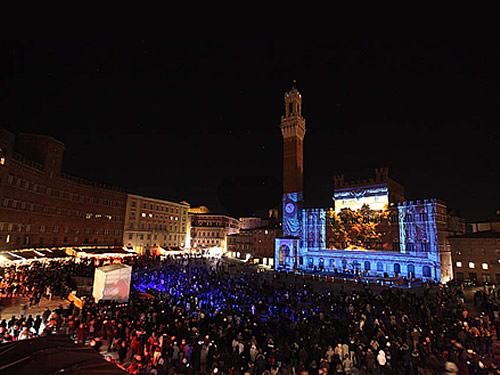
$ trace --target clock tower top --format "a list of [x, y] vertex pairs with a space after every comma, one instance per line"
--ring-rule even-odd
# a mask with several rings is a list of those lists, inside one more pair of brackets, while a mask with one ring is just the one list
[[284, 139], [294, 137], [298, 138], [302, 141], [304, 137], [306, 129], [305, 126], [305, 120], [302, 116], [301, 112], [302, 106], [302, 96], [294, 85], [291, 90], [285, 93], [284, 98], [285, 111], [281, 118], [281, 126], [280, 126], [282, 133]]

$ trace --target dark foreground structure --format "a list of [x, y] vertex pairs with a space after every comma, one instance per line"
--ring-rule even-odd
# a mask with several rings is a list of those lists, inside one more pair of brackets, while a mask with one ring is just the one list
[[126, 373], [113, 364], [108, 362], [95, 350], [89, 346], [77, 345], [65, 335], [52, 335], [28, 340], [22, 340], [0, 345], [0, 374], [53, 374], [57, 373], [72, 374], [101, 374], [105, 375], [122, 374]]

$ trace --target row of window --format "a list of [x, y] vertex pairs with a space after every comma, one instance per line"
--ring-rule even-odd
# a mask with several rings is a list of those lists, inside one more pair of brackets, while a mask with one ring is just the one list
[[208, 240], [202, 239], [204, 240], [193, 240], [193, 246], [198, 245], [220, 245], [221, 241], [219, 240]]
[[[166, 220], [175, 220], [175, 221], [179, 220], [179, 217], [177, 216], [168, 216], [149, 213], [143, 212], [141, 214], [142, 219], [143, 218], [152, 218]], [[130, 218], [131, 220], [135, 220], [135, 212], [131, 212], [131, 216]], [[182, 220], [185, 221], [185, 219], [186, 218], [182, 217]]]
[[87, 203], [114, 207], [123, 208], [124, 204], [120, 201], [111, 200], [83, 195], [76, 194], [52, 188], [39, 184], [11, 175], [9, 175], [7, 181], [12, 186], [38, 193], [61, 199], [69, 200], [75, 202]]
[[77, 235], [81, 233], [84, 234], [107, 235], [113, 235], [118, 236], [122, 234], [122, 230], [118, 229], [109, 229], [105, 228], [97, 229], [84, 228], [83, 230], [76, 228], [63, 227], [55, 226], [50, 227], [43, 225], [20, 224], [0, 222], [0, 232], [4, 232], [11, 233], [15, 232], [36, 233], [59, 233], [72, 234]]
[[[46, 245], [56, 246], [63, 245], [72, 245], [81, 243], [86, 244], [96, 244], [100, 243], [105, 244], [109, 244], [111, 240], [112, 239], [106, 238], [100, 241], [96, 238], [92, 239], [87, 237], [82, 239], [77, 236], [71, 238], [67, 237], [63, 237], [61, 243], [59, 237], [55, 237], [51, 239], [46, 237], [39, 237], [37, 242], [37, 238], [32, 237], [28, 236], [24, 236], [18, 235], [16, 236], [9, 234], [5, 235], [0, 235], [0, 244], [2, 241], [6, 244], [21, 246], [37, 245], [41, 246]], [[119, 239], [115, 237], [112, 241], [115, 245], [119, 243]]]
[[[179, 246], [184, 247], [184, 243], [183, 242], [177, 243], [172, 242], [166, 243], [166, 242], [162, 244], [161, 247], [165, 248], [168, 246]], [[149, 248], [151, 244], [150, 243], [146, 243], [146, 245], [144, 243], [136, 244], [136, 246], [138, 246], [142, 248], [147, 247], [145, 248]], [[127, 246], [129, 248], [133, 248], [133, 247], [132, 243], [128, 243]], [[158, 246], [158, 244], [154, 242], [152, 246], [154, 247]]]
[[81, 211], [55, 207], [46, 205], [30, 203], [9, 198], [4, 198], [2, 203], [2, 207], [17, 210], [47, 214], [73, 217], [89, 219], [95, 218], [96, 219], [101, 219], [115, 221], [121, 221], [122, 217], [118, 215], [113, 215], [101, 213], [85, 213]]
[[192, 236], [207, 237], [220, 237], [221, 233], [223, 236], [223, 233], [218, 231], [216, 232], [203, 232], [193, 231], [192, 234]]
[[[489, 264], [485, 262], [482, 262], [481, 264], [481, 268], [484, 270], [488, 270], [489, 268]], [[468, 268], [471, 269], [475, 269], [476, 267], [476, 263], [471, 261], [469, 262], [468, 263]], [[463, 266], [463, 265], [462, 261], [456, 261], [456, 264], [455, 264], [457, 268], [462, 268]], [[500, 258], [499, 261], [500, 263]]]
[[[133, 233], [129, 233], [128, 238], [129, 240], [133, 240], [135, 238], [142, 240], [146, 239], [145, 238], [145, 236], [143, 233], [135, 234]], [[176, 239], [176, 235], [168, 235], [168, 240], [174, 240]], [[159, 237], [161, 238], [161, 235], [159, 236], [156, 234], [154, 234], [153, 237], [154, 240], [158, 240]], [[147, 240], [150, 240], [152, 236], [151, 234], [147, 234], [146, 237]], [[163, 235], [163, 240], [167, 240], [167, 235]]]
[[[366, 261], [362, 264], [356, 261], [349, 261], [345, 259], [340, 260], [330, 259], [329, 262], [329, 268], [338, 268], [343, 270], [354, 269], [361, 269], [362, 265], [365, 271], [372, 271], [372, 265], [370, 261]], [[422, 273], [423, 277], [431, 277], [431, 268], [428, 266], [422, 266]], [[384, 269], [384, 262], [376, 262], [376, 271], [379, 272], [390, 271], [389, 268]], [[396, 274], [401, 274], [401, 265], [398, 263], [394, 263], [392, 268], [392, 272]], [[415, 275], [415, 265], [411, 264], [407, 264], [407, 273]], [[308, 267], [313, 269], [314, 265], [314, 258], [308, 258]], [[325, 263], [323, 258], [319, 258], [319, 268], [325, 268]], [[299, 262], [301, 265], [301, 258], [303, 257], [299, 257]], [[281, 262], [281, 256], [280, 258], [280, 264]]]
[[[167, 224], [158, 223], [154, 223], [154, 225], [151, 223], [141, 223], [138, 227], [139, 229], [144, 230], [156, 230], [165, 231], [167, 230]], [[178, 232], [179, 229], [182, 229], [182, 232], [185, 232], [186, 228], [184, 224], [180, 228], [179, 226], [170, 224], [168, 227], [169, 232]], [[136, 229], [135, 223], [131, 223], [128, 225], [128, 229], [132, 230]]]
[[234, 223], [233, 221], [225, 220], [223, 222], [219, 221], [207, 221], [193, 220], [192, 224], [193, 226], [204, 227], [226, 227], [238, 229], [240, 228], [239, 221], [235, 220], [239, 223]]
[[[170, 213], [175, 213], [179, 214], [179, 211], [183, 216], [186, 212], [186, 209], [179, 210], [179, 207], [174, 207], [166, 205], [162, 205], [150, 203], [143, 202], [142, 204], [142, 208], [145, 209], [155, 210], [158, 211]], [[133, 200], [135, 201], [131, 201], [131, 207], [136, 209], [137, 205], [137, 201]]]
[[408, 222], [412, 223], [416, 221], [423, 222], [427, 221], [428, 216], [427, 213], [417, 213], [413, 214], [409, 213], [407, 214], [406, 214], [403, 220], [403, 222]]

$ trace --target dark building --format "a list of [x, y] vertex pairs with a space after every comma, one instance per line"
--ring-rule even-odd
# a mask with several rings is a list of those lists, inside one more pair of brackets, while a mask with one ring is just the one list
[[64, 144], [49, 136], [29, 134], [20, 134], [16, 136], [4, 129], [0, 129], [0, 250], [28, 247], [78, 246], [85, 245], [116, 245], [122, 246], [125, 210], [127, 194], [119, 189], [63, 174], [61, 169], [64, 150]]
[[490, 219], [469, 223], [469, 232], [464, 234], [456, 233], [448, 237], [451, 247], [451, 254], [454, 278], [460, 281], [467, 279], [471, 280], [479, 284], [488, 283], [500, 283], [500, 216]]

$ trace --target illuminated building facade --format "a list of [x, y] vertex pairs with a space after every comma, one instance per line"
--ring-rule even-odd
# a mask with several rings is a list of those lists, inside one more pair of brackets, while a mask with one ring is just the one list
[[125, 219], [125, 227], [123, 241], [126, 246], [141, 254], [147, 251], [154, 252], [160, 248], [167, 249], [170, 247], [180, 248], [184, 248], [188, 242], [189, 217], [188, 216], [189, 204], [185, 202], [177, 203], [153, 198], [149, 198], [136, 195], [128, 194]]
[[216, 247], [221, 248], [223, 252], [227, 252], [227, 236], [233, 234], [239, 233], [241, 225], [239, 220], [225, 215], [208, 213], [209, 214], [190, 214], [190, 244], [191, 248], [207, 248]]
[[48, 136], [29, 134], [21, 134], [15, 135], [0, 128], [0, 250], [23, 248], [101, 245], [122, 246], [125, 209], [127, 195], [123, 190], [63, 174], [61, 170], [64, 150], [64, 144]]
[[448, 219], [446, 205], [434, 199], [419, 201], [405, 201], [403, 187], [389, 177], [387, 168], [375, 169], [375, 178], [355, 181], [345, 181], [343, 174], [334, 178], [333, 208], [302, 209], [302, 175], [303, 141], [305, 130], [305, 121], [301, 115], [302, 97], [294, 87], [291, 92], [285, 93], [285, 114], [282, 118], [281, 125], [284, 145], [283, 164], [283, 209], [282, 222], [283, 236], [275, 239], [274, 269], [362, 274], [367, 276], [420, 278], [425, 280], [446, 281], [452, 277], [449, 245], [446, 240]]

